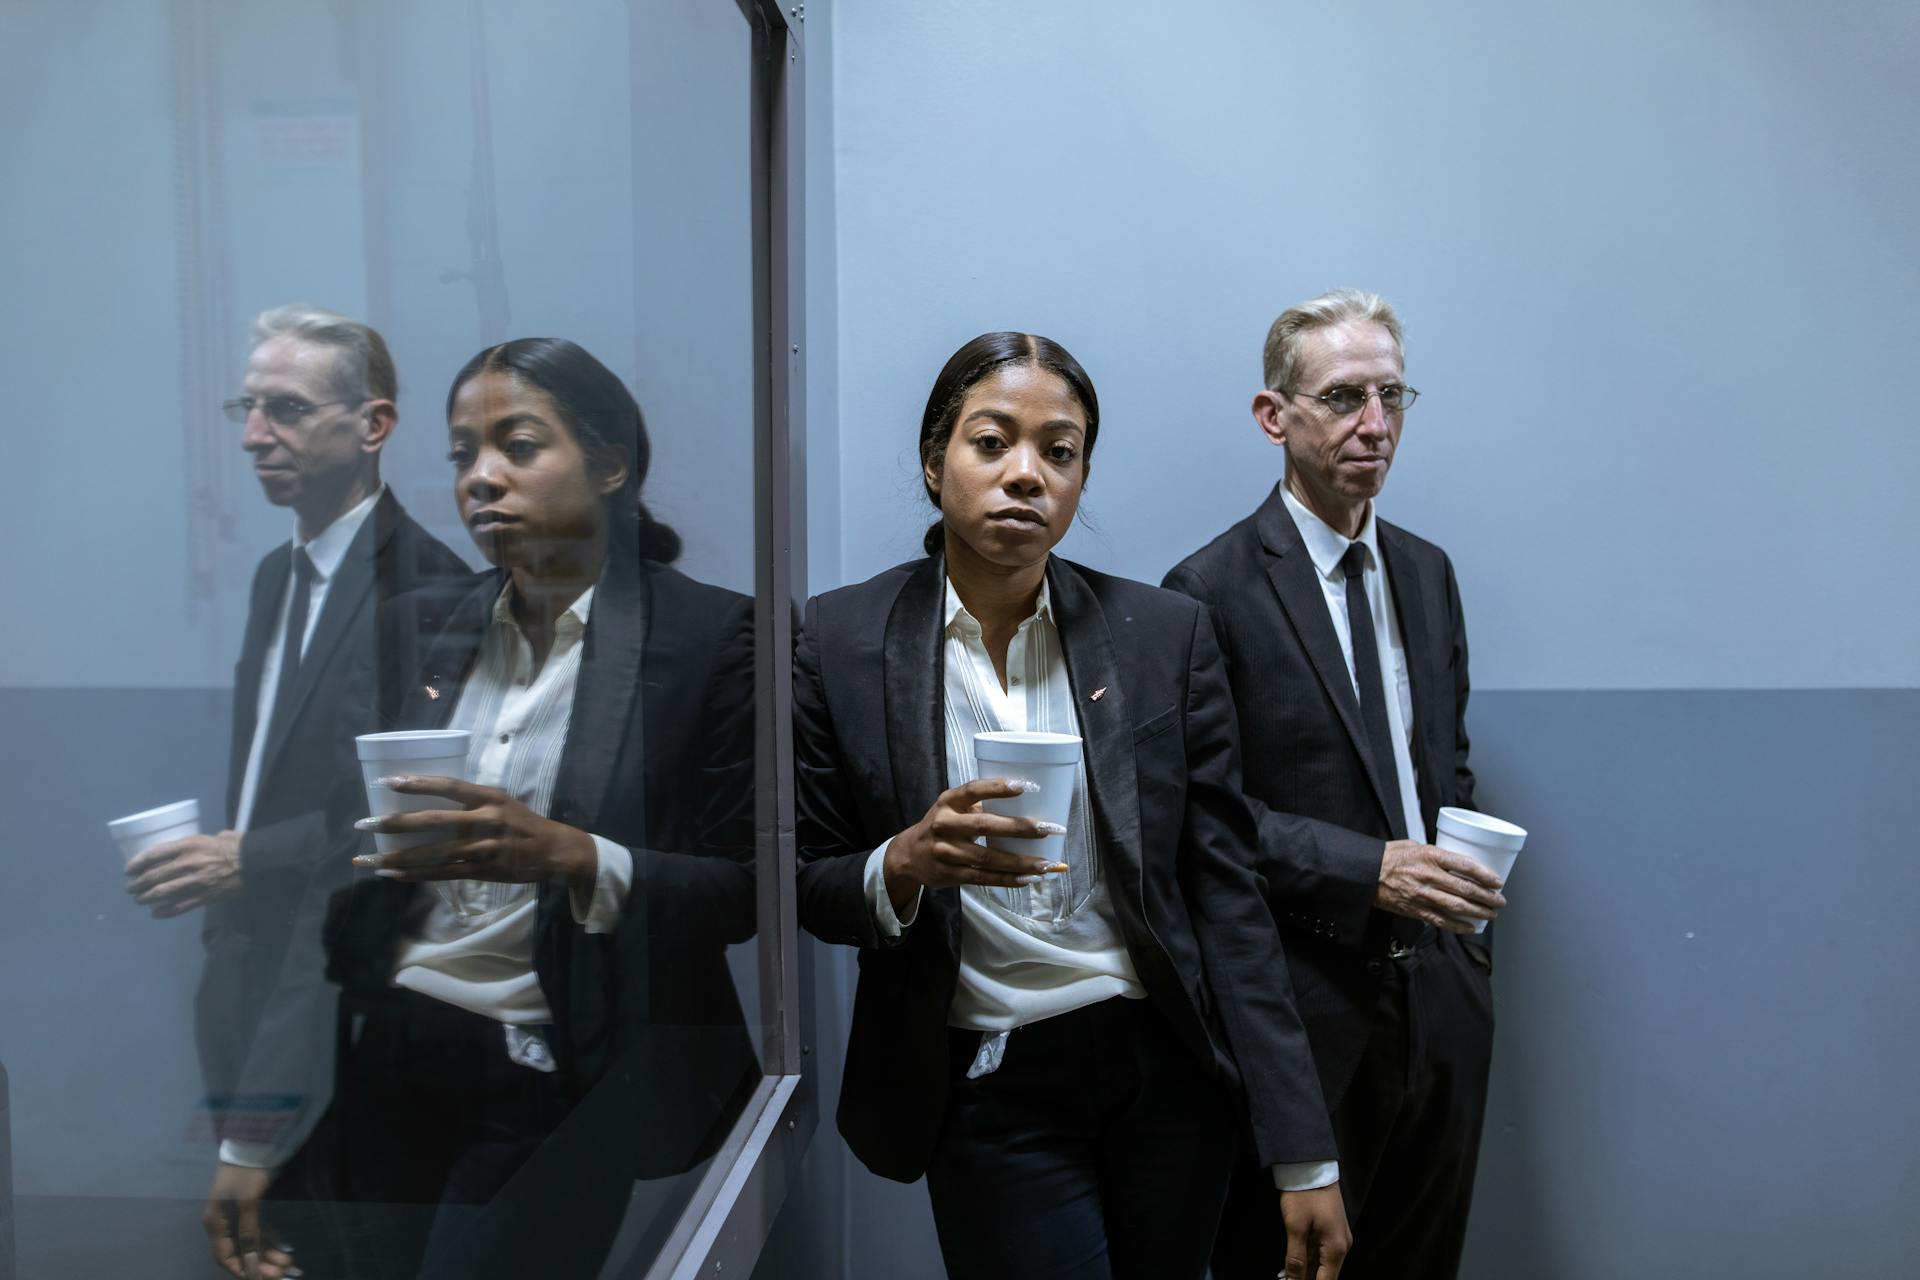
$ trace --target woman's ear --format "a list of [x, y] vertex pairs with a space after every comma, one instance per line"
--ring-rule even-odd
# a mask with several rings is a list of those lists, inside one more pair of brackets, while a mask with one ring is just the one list
[[629, 451], [623, 447], [613, 446], [598, 452], [594, 460], [595, 486], [601, 496], [609, 496], [617, 492], [626, 484], [631, 465]]
[[936, 508], [940, 506], [940, 488], [941, 474], [940, 460], [935, 456], [923, 456], [923, 482]]

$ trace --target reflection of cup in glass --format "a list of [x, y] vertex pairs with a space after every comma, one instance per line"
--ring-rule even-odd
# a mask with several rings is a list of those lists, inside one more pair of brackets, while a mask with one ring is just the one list
[[109, 833], [119, 845], [125, 859], [129, 860], [148, 849], [165, 842], [201, 834], [198, 799], [189, 799], [113, 820], [107, 823]]
[[[1496, 817], [1456, 807], [1443, 807], [1439, 811], [1434, 842], [1437, 847], [1468, 856], [1494, 872], [1504, 883], [1527, 837], [1526, 830]], [[1473, 925], [1473, 933], [1483, 933], [1488, 922], [1484, 920], [1469, 921], [1455, 917]]]
[[[1004, 798], [987, 799], [981, 803], [986, 812], [1048, 821], [1065, 828], [1069, 823], [1077, 768], [1081, 757], [1081, 740], [1077, 735], [1042, 732], [993, 731], [976, 733], [974, 743], [979, 777], [1025, 780], [1038, 784], [1038, 790]], [[1036, 840], [1010, 840], [999, 846], [1010, 852], [1038, 856], [1057, 863], [1065, 860], [1066, 836], [1049, 835]]]
[[[412, 730], [360, 735], [355, 739], [371, 816], [463, 807], [441, 796], [399, 793], [377, 784], [379, 779], [390, 776], [442, 776], [468, 780], [467, 761], [471, 733], [466, 730]], [[448, 839], [446, 831], [405, 834], [375, 833], [376, 851], [386, 853]]]

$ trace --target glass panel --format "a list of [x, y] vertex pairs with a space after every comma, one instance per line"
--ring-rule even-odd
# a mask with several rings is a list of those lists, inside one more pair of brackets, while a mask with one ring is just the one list
[[[0, 9], [8, 120], [0, 216], [11, 233], [4, 326], [24, 478], [0, 513], [15, 620], [0, 656], [4, 804], [18, 817], [0, 910], [0, 1055], [8, 1080], [20, 1274], [213, 1275], [211, 1255], [246, 1254], [270, 1277], [295, 1260], [307, 1276], [589, 1276], [657, 1250], [752, 1090], [767, 1046], [757, 919], [756, 687], [756, 430], [769, 411], [753, 29], [733, 0], [419, 0], [182, 0], [170, 6], [19, 0]], [[357, 819], [417, 808], [376, 835]]]

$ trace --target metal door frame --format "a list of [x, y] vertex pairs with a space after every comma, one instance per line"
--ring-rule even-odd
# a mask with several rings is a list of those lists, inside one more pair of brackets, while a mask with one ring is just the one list
[[764, 1076], [658, 1254], [611, 1273], [656, 1280], [750, 1275], [817, 1123], [816, 1079], [809, 1067], [811, 1019], [804, 1017], [794, 879], [795, 863], [790, 657], [806, 575], [804, 181], [805, 5], [758, 0], [713, 0], [735, 5], [754, 28], [755, 51], [753, 84], [756, 319], [762, 342], [766, 410], [756, 421], [756, 636], [757, 868]]

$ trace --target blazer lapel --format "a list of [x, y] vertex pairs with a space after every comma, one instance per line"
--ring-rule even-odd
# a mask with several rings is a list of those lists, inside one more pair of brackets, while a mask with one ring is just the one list
[[268, 555], [253, 594], [235, 679], [228, 807], [229, 824], [237, 820], [237, 809], [246, 764], [257, 728], [257, 710], [264, 659], [291, 573], [289, 544], [284, 544]]
[[898, 830], [918, 821], [947, 785], [948, 772], [945, 754], [942, 623], [945, 579], [943, 558], [936, 556], [924, 562], [909, 578], [896, 599], [887, 619], [883, 648], [883, 680], [887, 753], [892, 767]]
[[336, 657], [365, 609], [373, 590], [376, 562], [393, 532], [391, 520], [382, 518], [382, 509], [393, 499], [386, 494], [357, 532], [328, 586], [322, 609], [302, 657], [285, 715], [274, 722], [262, 766], [263, 776], [271, 769], [293, 726], [298, 721], [324, 671]]
[[237, 673], [235, 694], [245, 708], [246, 725], [249, 735], [253, 729], [265, 653], [270, 641], [291, 574], [289, 544], [284, 544], [270, 555], [252, 600]]
[[[921, 563], [909, 576], [888, 614], [883, 641], [883, 670], [885, 751], [891, 765], [897, 813], [896, 831], [920, 820], [947, 785], [948, 765], [945, 753], [943, 612], [945, 600], [944, 558], [936, 555]], [[922, 908], [935, 910], [944, 921], [942, 933], [954, 955], [958, 954], [959, 909], [957, 889], [937, 889], [926, 892]]]
[[[1145, 923], [1143, 859], [1132, 725], [1115, 650], [1101, 604], [1084, 577], [1069, 563], [1053, 556], [1048, 571], [1054, 619], [1085, 744], [1090, 800], [1099, 836], [1098, 848], [1122, 880], [1127, 913]], [[1090, 695], [1097, 690], [1106, 691], [1096, 700]]]
[[[618, 553], [610, 555], [593, 596], [566, 739], [554, 791], [554, 816], [561, 821], [581, 823], [602, 811], [632, 718], [632, 709], [640, 691], [643, 647], [648, 664], [671, 664], [672, 653], [653, 654], [655, 637], [650, 628], [650, 586], [635, 559]], [[642, 714], [660, 711], [666, 699], [650, 699]], [[659, 633], [668, 644], [672, 628]]]
[[1423, 814], [1433, 812], [1439, 795], [1432, 772], [1431, 752], [1422, 749], [1427, 728], [1435, 723], [1431, 710], [1435, 676], [1427, 667], [1431, 652], [1422, 592], [1415, 568], [1402, 543], [1400, 531], [1382, 522], [1377, 528], [1408, 672], [1414, 723], [1408, 728], [1413, 746], [1415, 772], [1421, 792], [1420, 807]]
[[1384, 787], [1368, 747], [1353, 688], [1353, 679], [1332, 623], [1319, 574], [1277, 487], [1257, 513], [1256, 524], [1271, 558], [1266, 571], [1283, 610], [1307, 654], [1362, 764], [1384, 816], [1388, 811]]

